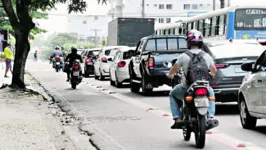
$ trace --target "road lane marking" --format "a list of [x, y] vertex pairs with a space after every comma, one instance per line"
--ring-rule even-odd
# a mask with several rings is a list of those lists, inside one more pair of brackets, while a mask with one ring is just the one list
[[[99, 91], [101, 92], [114, 97], [129, 104], [133, 105], [145, 110], [145, 111], [153, 114], [157, 116], [162, 117], [165, 119], [173, 121], [171, 113], [163, 110], [161, 110], [154, 106], [132, 98], [125, 95], [119, 93], [109, 94], [113, 90], [105, 90], [103, 91]], [[236, 138], [223, 133], [218, 130], [214, 129], [210, 131], [212, 131], [212, 134], [208, 134], [207, 137], [208, 137], [223, 144], [233, 148], [235, 149], [239, 149], [240, 148], [236, 146], [242, 143], [245, 145], [247, 146], [245, 147], [241, 147], [241, 149], [248, 150], [264, 150], [263, 148], [255, 145], [254, 143], [250, 142], [243, 141]], [[90, 84], [86, 84], [89, 86], [97, 90], [97, 85], [94, 84], [93, 86]], [[146, 111], [150, 108], [154, 108], [152, 110]]]

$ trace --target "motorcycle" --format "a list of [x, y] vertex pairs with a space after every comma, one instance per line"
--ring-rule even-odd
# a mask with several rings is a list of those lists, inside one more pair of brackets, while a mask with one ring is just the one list
[[[208, 81], [204, 80], [198, 80], [193, 83], [188, 89], [186, 94], [184, 102], [180, 101], [178, 101], [182, 107], [181, 111], [182, 113], [182, 119], [184, 123], [183, 128], [183, 136], [185, 141], [189, 141], [191, 137], [191, 133], [194, 132], [196, 144], [196, 147], [201, 149], [205, 147], [206, 131], [207, 131], [216, 127], [219, 125], [219, 121], [215, 119], [209, 120], [207, 119], [208, 113], [209, 104], [209, 100], [215, 100], [214, 98], [210, 97], [209, 96], [208, 90], [209, 86], [210, 86]], [[178, 84], [179, 84], [182, 78], [183, 73], [181, 73], [182, 71], [175, 73], [173, 80], [172, 78], [172, 84], [173, 88]], [[174, 64], [175, 60], [174, 59], [172, 64]]]
[[82, 73], [79, 60], [75, 60], [72, 67], [70, 68], [71, 72], [71, 76], [70, 83], [72, 88], [75, 89], [76, 89], [76, 87], [80, 82], [81, 84], [82, 78]]
[[59, 72], [62, 67], [61, 64], [61, 60], [59, 56], [56, 56], [54, 60], [54, 67], [57, 73], [58, 72]]

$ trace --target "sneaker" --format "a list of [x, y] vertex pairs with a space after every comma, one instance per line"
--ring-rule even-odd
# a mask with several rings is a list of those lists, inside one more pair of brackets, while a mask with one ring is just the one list
[[175, 121], [173, 125], [172, 124], [171, 129], [182, 129], [183, 125], [184, 127], [184, 123], [181, 119], [180, 121]]

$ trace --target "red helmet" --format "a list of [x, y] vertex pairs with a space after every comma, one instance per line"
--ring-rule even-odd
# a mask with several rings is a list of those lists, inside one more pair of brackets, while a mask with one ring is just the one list
[[203, 43], [203, 39], [202, 34], [200, 31], [194, 29], [190, 31], [187, 33], [187, 39], [186, 37], [188, 47], [189, 49], [193, 46], [198, 46], [196, 47], [202, 48]]

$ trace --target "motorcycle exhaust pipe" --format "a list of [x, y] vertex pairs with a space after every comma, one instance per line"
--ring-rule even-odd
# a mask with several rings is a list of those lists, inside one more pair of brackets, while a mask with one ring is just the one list
[[219, 121], [216, 119], [211, 120], [207, 121], [206, 131], [207, 130], [209, 130], [214, 128], [218, 126], [219, 125]]

